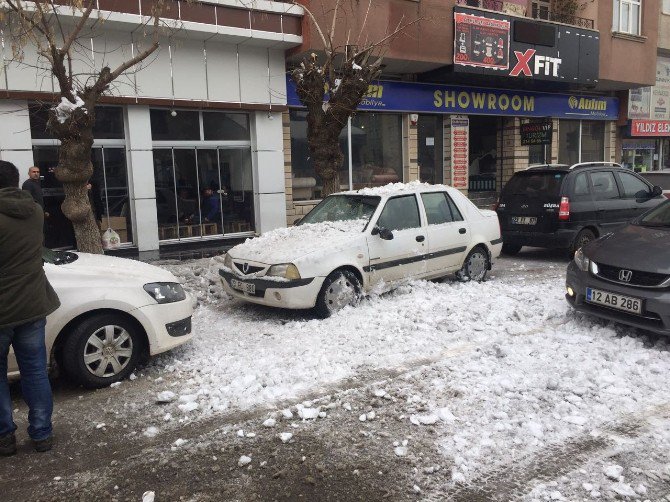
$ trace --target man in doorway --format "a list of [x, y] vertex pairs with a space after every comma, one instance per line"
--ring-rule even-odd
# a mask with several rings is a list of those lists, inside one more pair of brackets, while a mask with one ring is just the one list
[[[32, 196], [34, 201], [44, 210], [45, 210], [43, 193], [40, 178], [40, 167], [33, 166], [28, 169], [28, 179], [22, 184], [22, 189], [28, 191]], [[44, 216], [48, 218], [49, 214], [45, 211]]]
[[42, 262], [43, 212], [28, 192], [19, 189], [19, 175], [15, 165], [5, 161], [0, 161], [0, 275], [2, 279], [0, 290], [0, 456], [13, 455], [16, 451], [15, 426], [12, 415], [12, 404], [7, 377], [9, 349], [12, 345], [21, 375], [22, 395], [29, 407], [29, 422], [28, 433], [36, 450], [41, 453], [52, 448], [52, 395], [47, 373], [47, 362], [45, 342], [46, 317], [60, 306], [59, 299], [47, 279]]

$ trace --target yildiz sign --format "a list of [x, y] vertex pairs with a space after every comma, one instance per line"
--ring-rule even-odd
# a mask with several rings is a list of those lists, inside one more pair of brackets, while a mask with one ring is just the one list
[[594, 83], [598, 82], [599, 60], [599, 36], [598, 31], [532, 19], [472, 8], [455, 6], [454, 11], [454, 72], [460, 72], [502, 76], [512, 78], [558, 81], [569, 83]]

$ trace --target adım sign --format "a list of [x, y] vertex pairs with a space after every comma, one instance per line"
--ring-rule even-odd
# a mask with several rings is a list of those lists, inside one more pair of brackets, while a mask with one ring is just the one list
[[[495, 115], [502, 116], [549, 117], [572, 119], [617, 120], [619, 111], [619, 100], [611, 97], [585, 96], [573, 94], [558, 94], [513, 90], [495, 89], [389, 81], [378, 81], [369, 87], [368, 92], [357, 109], [362, 110], [374, 110], [394, 112]], [[295, 83], [287, 75], [287, 106], [302, 107], [295, 90]]]

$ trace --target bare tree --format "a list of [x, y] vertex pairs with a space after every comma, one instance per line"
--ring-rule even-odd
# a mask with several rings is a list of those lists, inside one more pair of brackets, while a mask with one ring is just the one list
[[296, 85], [297, 96], [307, 109], [307, 136], [309, 152], [316, 171], [323, 181], [323, 197], [340, 190], [339, 172], [344, 157], [339, 145], [339, 135], [363, 99], [370, 84], [380, 76], [383, 57], [391, 41], [411, 25], [420, 22], [420, 18], [407, 22], [401, 19], [392, 31], [376, 41], [370, 41], [367, 35], [368, 17], [372, 8], [372, 0], [370, 0], [357, 39], [351, 40], [348, 33], [344, 45], [338, 45], [335, 39], [344, 38], [337, 31], [342, 28], [343, 19], [337, 17], [343, 0], [336, 0], [329, 29], [325, 29], [310, 9], [303, 4], [297, 2], [305, 11], [323, 46], [322, 54], [312, 53], [291, 71], [291, 76]]
[[14, 59], [21, 60], [24, 50], [36, 50], [38, 59], [43, 60], [46, 71], [52, 74], [58, 86], [56, 101], [50, 109], [47, 127], [54, 137], [60, 140], [59, 159], [55, 173], [58, 180], [63, 184], [65, 199], [62, 205], [63, 214], [73, 223], [78, 249], [83, 252], [102, 253], [100, 233], [89, 202], [86, 186], [93, 173], [91, 158], [96, 105], [102, 96], [110, 91], [110, 85], [124, 73], [148, 58], [159, 46], [159, 26], [165, 0], [156, 0], [150, 15], [145, 17], [139, 32], [146, 34], [146, 45], [117, 66], [112, 68], [105, 64], [101, 68], [90, 73], [77, 73], [72, 69], [77, 47], [81, 47], [83, 37], [90, 38], [92, 33], [103, 29], [104, 19], [95, 14], [96, 0], [5, 0], [5, 9], [0, 18], [10, 39]]

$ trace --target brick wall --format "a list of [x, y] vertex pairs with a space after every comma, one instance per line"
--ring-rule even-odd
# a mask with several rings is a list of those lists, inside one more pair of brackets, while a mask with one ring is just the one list
[[409, 114], [403, 114], [402, 120], [403, 138], [403, 181], [408, 182], [420, 179], [418, 163], [418, 130], [417, 125], [411, 123]]

